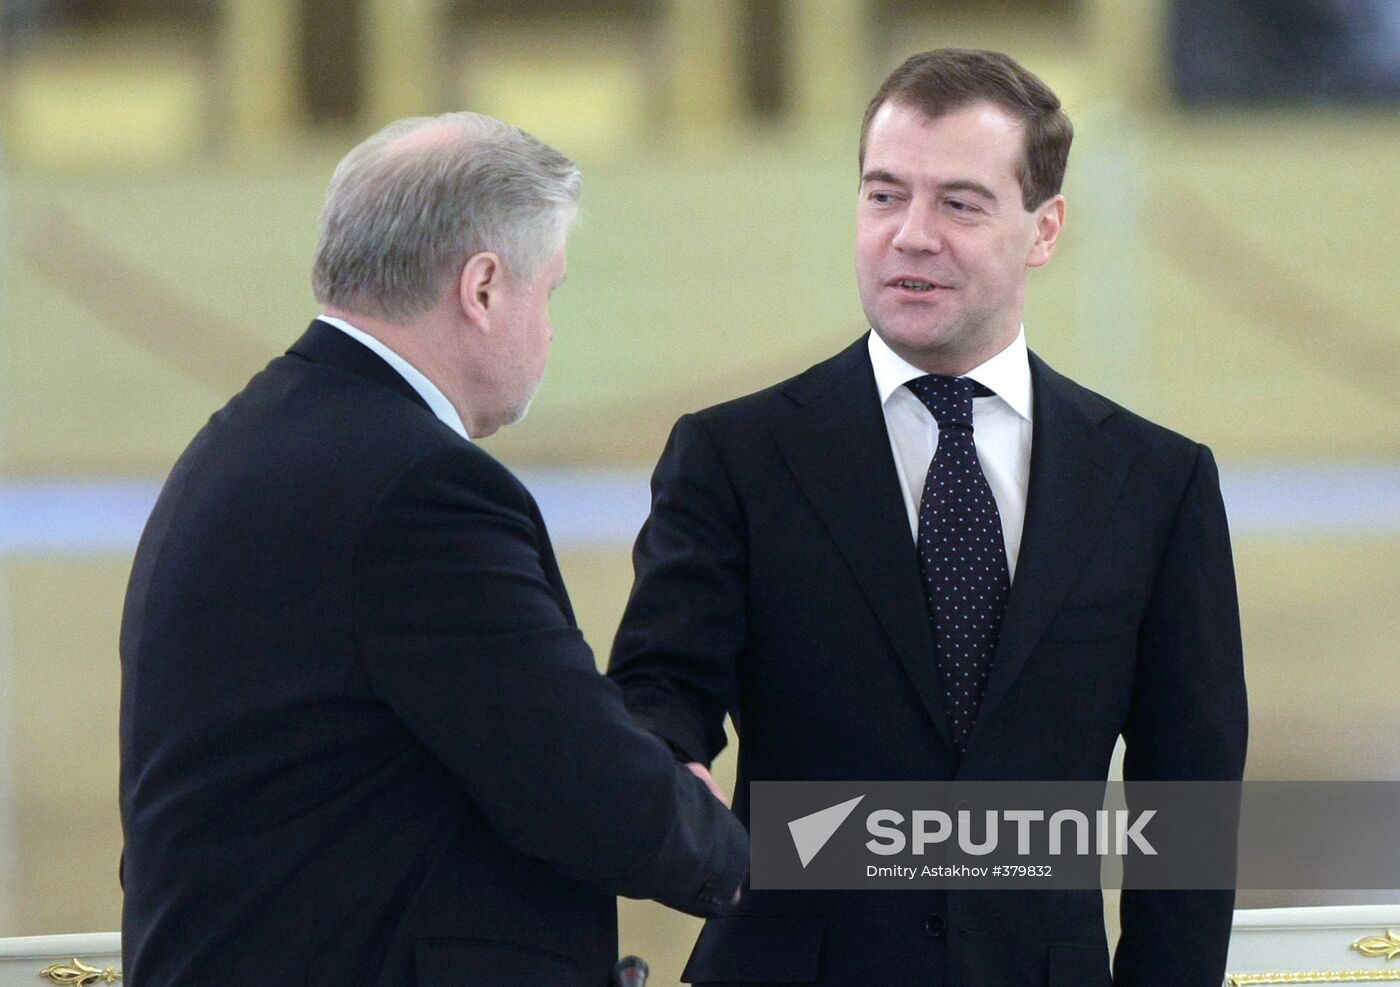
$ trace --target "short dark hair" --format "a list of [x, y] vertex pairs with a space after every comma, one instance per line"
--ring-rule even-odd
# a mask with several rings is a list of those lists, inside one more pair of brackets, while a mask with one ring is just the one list
[[940, 49], [913, 55], [890, 74], [869, 103], [861, 126], [859, 160], [863, 165], [870, 122], [882, 105], [889, 101], [916, 108], [932, 120], [980, 101], [995, 103], [1023, 121], [1025, 139], [1024, 156], [1018, 171], [1024, 208], [1029, 211], [1060, 192], [1073, 136], [1073, 125], [1064, 112], [1058, 97], [1045, 83], [1002, 52], [976, 49]]

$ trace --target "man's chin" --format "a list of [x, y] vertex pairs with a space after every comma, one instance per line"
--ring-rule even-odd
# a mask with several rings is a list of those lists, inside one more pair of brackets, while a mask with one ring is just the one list
[[513, 425], [522, 421], [528, 413], [533, 401], [533, 394], [525, 403], [513, 412], [512, 417], [505, 423], [508, 425]]
[[887, 320], [874, 328], [890, 347], [898, 352], [936, 352], [946, 347], [954, 333], [945, 323], [914, 323], [896, 318]]
[[537, 386], [523, 402], [507, 410], [499, 427], [506, 427], [517, 424], [525, 418], [533, 402], [534, 397], [538, 390]]
[[470, 431], [470, 437], [474, 440], [487, 438], [501, 430], [518, 423], [526, 416], [533, 400], [533, 395], [519, 405], [502, 410], [489, 420], [479, 422], [476, 429]]

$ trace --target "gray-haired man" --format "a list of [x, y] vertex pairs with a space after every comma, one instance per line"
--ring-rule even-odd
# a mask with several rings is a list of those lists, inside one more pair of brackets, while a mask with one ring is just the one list
[[375, 983], [603, 985], [617, 950], [614, 894], [647, 897], [702, 915], [721, 911], [740, 882], [747, 859], [744, 829], [652, 735], [635, 727], [578, 632], [538, 508], [518, 479], [470, 441], [521, 418], [542, 376], [551, 336], [546, 300], [564, 276], [564, 239], [581, 190], [577, 167], [552, 148], [492, 118], [466, 113], [397, 122], [352, 151], [334, 173], [313, 278], [325, 314], [209, 421], [174, 467], [135, 558], [122, 629], [121, 809], [125, 831], [123, 928], [127, 979], [137, 984]]

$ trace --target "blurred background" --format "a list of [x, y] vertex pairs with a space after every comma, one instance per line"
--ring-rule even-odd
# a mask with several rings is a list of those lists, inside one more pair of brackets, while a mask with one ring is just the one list
[[[470, 107], [515, 122], [577, 158], [585, 173], [584, 216], [570, 244], [570, 278], [552, 306], [557, 335], [548, 379], [527, 420], [487, 444], [537, 490], [583, 625], [603, 663], [630, 584], [629, 546], [647, 510], [646, 478], [677, 415], [796, 374], [865, 331], [851, 273], [856, 142], [861, 110], [880, 80], [910, 53], [939, 46], [1005, 49], [1057, 89], [1078, 129], [1067, 180], [1069, 223], [1054, 264], [1034, 274], [1026, 323], [1030, 345], [1060, 370], [1213, 448], [1221, 464], [1240, 580], [1252, 713], [1250, 778], [1400, 778], [1397, 556], [1400, 552], [1400, 175], [1400, 2], [1391, 0], [0, 0], [0, 936], [117, 929], [120, 912], [116, 734], [119, 612], [135, 540], [165, 473], [199, 425], [317, 314], [308, 278], [322, 193], [337, 158], [380, 124], [401, 116]], [[699, 923], [654, 905], [623, 902], [623, 949], [648, 955], [657, 985], [675, 984]], [[1378, 899], [1301, 892], [1242, 896], [1242, 905]], [[732, 749], [716, 772], [732, 784]]]

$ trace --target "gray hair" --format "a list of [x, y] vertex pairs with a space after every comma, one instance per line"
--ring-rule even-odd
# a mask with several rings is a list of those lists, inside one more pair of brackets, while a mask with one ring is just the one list
[[458, 112], [432, 117], [407, 118], [388, 125], [350, 151], [335, 169], [327, 192], [312, 278], [316, 299], [324, 304], [393, 321], [409, 320], [433, 308], [470, 256], [487, 250], [499, 255], [508, 276], [529, 280], [560, 247], [577, 212], [582, 180], [577, 166], [557, 150], [520, 129], [483, 114]]

